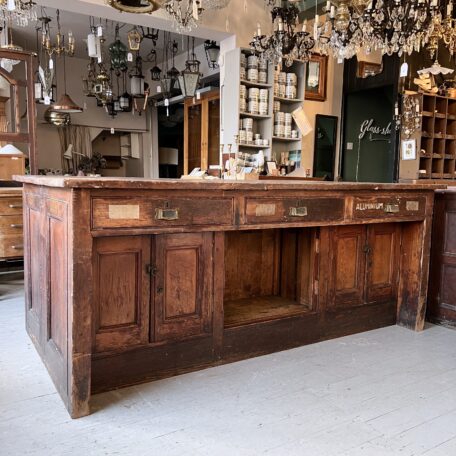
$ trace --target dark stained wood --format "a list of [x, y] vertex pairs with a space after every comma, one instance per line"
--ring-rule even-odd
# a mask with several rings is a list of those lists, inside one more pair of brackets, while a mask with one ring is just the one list
[[452, 192], [437, 192], [436, 197], [434, 215], [432, 238], [432, 250], [428, 302], [427, 318], [431, 321], [437, 323], [455, 327], [456, 325], [456, 193]]
[[153, 295], [155, 320], [151, 332], [151, 341], [162, 341], [182, 339], [211, 332], [212, 326], [212, 287], [213, 235], [209, 233], [194, 233], [190, 234], [160, 235], [155, 238], [155, 267], [152, 295]]
[[[434, 187], [408, 185], [297, 183], [250, 183], [165, 181], [20, 177], [24, 184], [24, 211], [27, 329], [72, 417], [88, 415], [91, 394], [206, 367], [396, 323], [418, 330], [423, 329]], [[321, 202], [319, 211], [283, 218], [249, 220], [248, 202], [273, 203], [287, 211], [305, 201]], [[367, 199], [375, 204], [399, 200], [399, 211], [370, 213], [356, 209], [356, 201]], [[183, 205], [184, 221], [163, 219], [156, 225], [154, 209], [172, 209], [175, 204]], [[124, 220], [116, 208], [109, 217], [109, 204], [139, 207], [139, 212], [127, 207]]]
[[98, 238], [94, 244], [93, 272], [94, 276], [94, 299], [93, 303], [95, 314], [94, 318], [95, 344], [94, 350], [98, 352], [108, 351], [148, 343], [149, 337], [150, 279], [147, 269], [151, 260], [151, 246], [149, 237], [134, 237], [106, 238]]

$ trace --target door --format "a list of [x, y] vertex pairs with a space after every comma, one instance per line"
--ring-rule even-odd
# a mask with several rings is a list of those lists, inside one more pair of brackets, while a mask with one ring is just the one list
[[157, 235], [155, 241], [155, 265], [153, 286], [154, 318], [154, 326], [151, 330], [151, 339], [156, 342], [177, 340], [210, 332], [212, 323], [212, 265], [213, 233], [184, 233], [183, 234]]
[[365, 226], [355, 225], [349, 226], [338, 227], [331, 229], [331, 265], [332, 269], [330, 277], [331, 277], [329, 306], [334, 308], [345, 307], [349, 307], [364, 304], [365, 258], [366, 230]]
[[187, 175], [195, 168], [201, 168], [202, 164], [201, 162], [203, 135], [203, 106], [202, 102], [193, 103], [193, 99], [185, 102], [184, 125], [184, 174]]
[[148, 273], [151, 245], [149, 236], [128, 236], [122, 237], [99, 238], [94, 240], [94, 254], [93, 261], [94, 283], [95, 341], [95, 351], [100, 352], [148, 343], [150, 296], [150, 277]]
[[385, 301], [396, 299], [397, 295], [398, 269], [400, 250], [400, 229], [398, 225], [394, 224], [379, 224], [369, 226], [367, 230], [367, 250], [366, 299], [367, 303]]
[[184, 174], [188, 174], [195, 168], [208, 169], [210, 165], [218, 165], [220, 160], [219, 156], [220, 140], [220, 95], [218, 90], [203, 95], [200, 100], [196, 101], [192, 99], [185, 100], [184, 129]]

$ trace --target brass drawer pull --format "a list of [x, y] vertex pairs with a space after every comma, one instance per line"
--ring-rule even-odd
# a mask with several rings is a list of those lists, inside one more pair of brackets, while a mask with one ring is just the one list
[[155, 213], [155, 219], [158, 220], [164, 220], [169, 221], [178, 220], [179, 218], [179, 209], [168, 209], [156, 208]]
[[290, 207], [289, 211], [289, 215], [293, 217], [306, 217], [308, 214], [307, 207], [305, 206], [301, 206], [303, 207]]
[[399, 204], [386, 204], [384, 210], [385, 213], [397, 213], [400, 211]]
[[22, 209], [23, 207], [23, 205], [21, 204], [9, 204], [9, 208], [16, 209]]
[[23, 250], [24, 247], [23, 244], [19, 244], [21, 245], [13, 245], [12, 248], [14, 250]]
[[11, 224], [10, 226], [11, 228], [15, 228], [22, 229], [23, 228], [23, 224]]

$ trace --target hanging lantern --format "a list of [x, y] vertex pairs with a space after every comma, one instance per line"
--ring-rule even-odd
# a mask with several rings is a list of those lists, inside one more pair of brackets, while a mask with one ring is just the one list
[[151, 74], [151, 79], [154, 81], [160, 81], [161, 77], [162, 70], [156, 65], [150, 70]]
[[214, 69], [218, 68], [219, 67], [218, 62], [220, 54], [220, 47], [215, 43], [217, 42], [213, 41], [207, 40], [204, 45], [207, 59], [209, 68]]
[[201, 75], [199, 70], [200, 68], [200, 61], [196, 57], [194, 50], [194, 38], [192, 38], [192, 52], [190, 55], [189, 42], [188, 38], [188, 57], [185, 68], [181, 73], [178, 78], [179, 84], [182, 94], [186, 98], [193, 98], [195, 95], [197, 90]]
[[139, 33], [136, 27], [133, 28], [133, 29], [128, 32], [127, 37], [130, 51], [139, 51], [141, 42], [142, 41], [142, 37]]
[[119, 34], [119, 26], [117, 23], [115, 31], [115, 40], [109, 47], [109, 53], [111, 61], [111, 66], [114, 70], [119, 71], [126, 71], [128, 67], [128, 63], [127, 58], [128, 50], [126, 46], [120, 41]]
[[131, 112], [132, 108], [132, 99], [131, 95], [127, 92], [124, 92], [119, 98], [119, 103], [120, 107], [123, 112]]
[[135, 66], [133, 74], [130, 75], [131, 83], [131, 87], [130, 92], [133, 97], [143, 97], [145, 92], [145, 79], [142, 73], [142, 59], [138, 54], [136, 58]]

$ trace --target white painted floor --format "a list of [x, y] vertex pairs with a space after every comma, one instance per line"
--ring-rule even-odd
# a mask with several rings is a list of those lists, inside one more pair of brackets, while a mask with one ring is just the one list
[[96, 396], [93, 402], [95, 411], [91, 416], [77, 420], [70, 419], [24, 329], [23, 290], [20, 280], [5, 287], [0, 276], [0, 455], [87, 456], [91, 455], [166, 456], [176, 455], [221, 456], [253, 455], [344, 456], [388, 456], [401, 455], [456, 456], [456, 331], [433, 325], [420, 335], [396, 326], [309, 346]]

